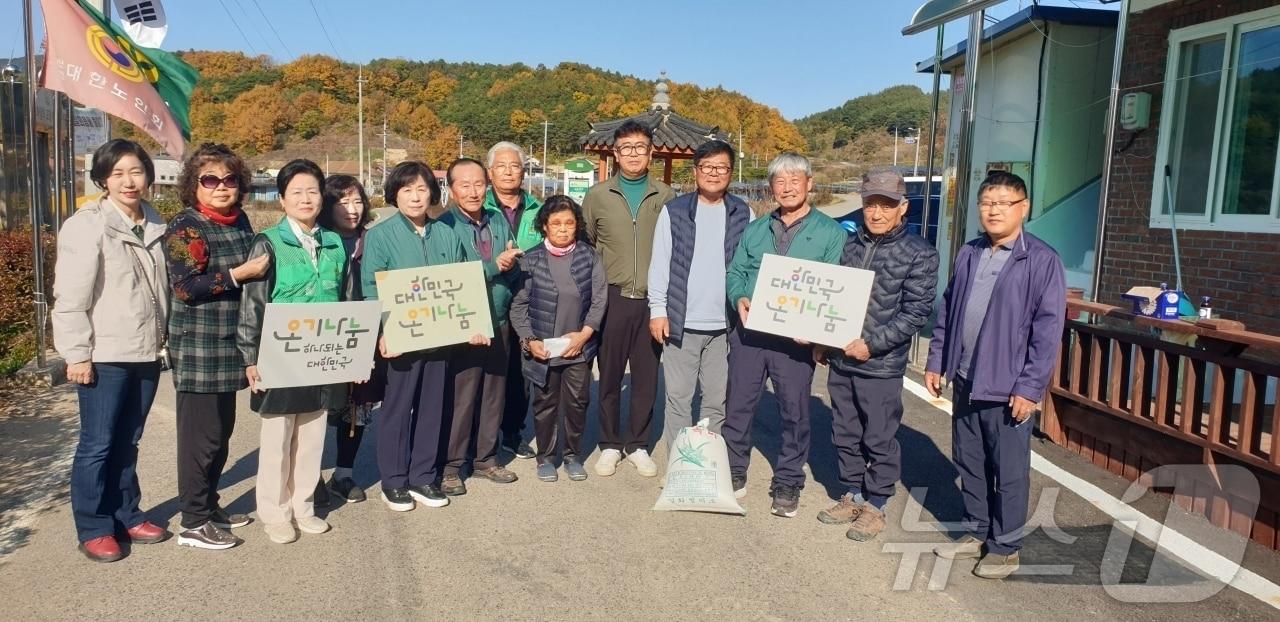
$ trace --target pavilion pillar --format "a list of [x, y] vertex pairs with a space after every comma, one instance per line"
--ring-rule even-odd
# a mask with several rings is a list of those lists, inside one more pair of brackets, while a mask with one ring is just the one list
[[672, 158], [669, 156], [664, 159], [663, 181], [666, 184], [670, 185], [672, 181]]
[[609, 158], [607, 152], [601, 152], [600, 157], [600, 164], [598, 168], [598, 183], [601, 183], [607, 180], [608, 176], [608, 163]]

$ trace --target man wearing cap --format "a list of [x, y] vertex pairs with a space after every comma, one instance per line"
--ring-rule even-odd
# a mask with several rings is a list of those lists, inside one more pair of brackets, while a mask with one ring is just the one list
[[939, 253], [925, 239], [907, 232], [905, 183], [901, 175], [892, 170], [874, 170], [863, 175], [861, 225], [846, 241], [840, 264], [876, 273], [861, 336], [840, 350], [815, 346], [817, 361], [829, 361], [828, 390], [833, 410], [833, 442], [836, 447], [841, 482], [847, 490], [835, 506], [818, 512], [819, 521], [829, 524], [852, 524], [845, 535], [860, 542], [874, 538], [885, 526], [885, 507], [901, 475], [901, 454], [896, 435], [903, 413], [902, 390], [910, 342], [930, 318], [935, 295]]

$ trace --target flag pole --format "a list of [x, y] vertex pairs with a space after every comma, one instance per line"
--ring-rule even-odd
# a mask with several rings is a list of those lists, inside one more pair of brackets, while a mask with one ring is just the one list
[[45, 330], [47, 311], [47, 304], [45, 299], [44, 254], [42, 243], [42, 221], [38, 198], [36, 138], [36, 91], [38, 83], [35, 56], [35, 39], [31, 0], [23, 0], [25, 41], [27, 69], [26, 102], [26, 134], [28, 151], [30, 202], [29, 206], [32, 232], [34, 289], [33, 300], [35, 320], [36, 354], [37, 367], [43, 369], [47, 366]]

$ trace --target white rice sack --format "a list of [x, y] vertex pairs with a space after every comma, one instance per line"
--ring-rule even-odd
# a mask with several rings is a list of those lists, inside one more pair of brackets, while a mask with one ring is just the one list
[[669, 451], [665, 485], [653, 509], [657, 511], [697, 511], [745, 515], [745, 511], [739, 504], [733, 494], [725, 441], [723, 437], [706, 429], [703, 425], [681, 429]]

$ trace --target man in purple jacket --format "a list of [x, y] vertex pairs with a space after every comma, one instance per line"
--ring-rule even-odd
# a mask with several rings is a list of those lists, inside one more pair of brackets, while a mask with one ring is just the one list
[[952, 383], [953, 394], [953, 458], [961, 477], [965, 527], [970, 532], [958, 541], [936, 547], [935, 554], [948, 559], [981, 558], [973, 572], [981, 578], [1004, 579], [1017, 569], [1028, 506], [1029, 488], [1031, 417], [1046, 390], [1062, 338], [1066, 296], [1064, 268], [1054, 249], [1022, 229], [1030, 208], [1026, 185], [1020, 177], [1006, 172], [992, 172], [979, 188], [979, 216], [985, 235], [966, 244], [955, 257], [953, 271], [933, 333], [925, 377], [926, 389], [940, 397], [944, 378]]

